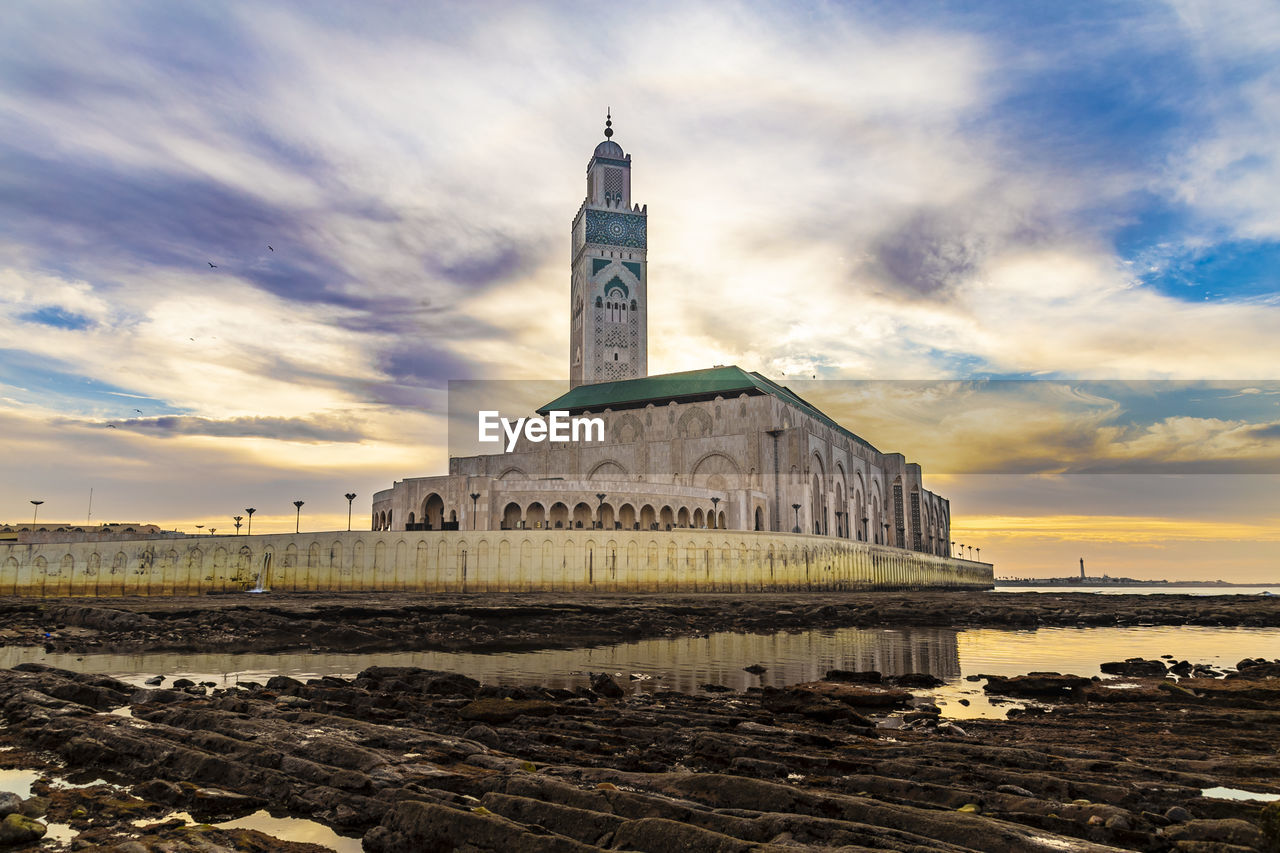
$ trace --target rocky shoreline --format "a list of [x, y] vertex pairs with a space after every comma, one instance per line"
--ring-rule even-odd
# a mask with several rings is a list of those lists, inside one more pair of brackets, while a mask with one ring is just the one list
[[265, 808], [322, 822], [361, 841], [367, 853], [402, 851], [706, 851], [774, 853], [799, 850], [984, 851], [1263, 851], [1280, 844], [1280, 804], [1202, 796], [1205, 789], [1223, 788], [1280, 794], [1280, 662], [1249, 659], [1224, 677], [1186, 662], [1181, 680], [1155, 673], [1166, 661], [1116, 661], [1113, 666], [1140, 675], [1108, 681], [1045, 673], [987, 680], [987, 692], [1041, 701], [1008, 720], [948, 720], [930, 699], [927, 676], [882, 677], [877, 673], [830, 672], [823, 681], [743, 692], [626, 694], [608, 674], [577, 690], [481, 685], [463, 675], [400, 667], [371, 667], [352, 679], [329, 677], [303, 682], [287, 677], [221, 690], [192, 684], [141, 690], [114, 679], [28, 664], [0, 672], [0, 765], [100, 778], [97, 784], [70, 788], [37, 781], [31, 797], [6, 808], [68, 827], [77, 835], [64, 849], [130, 852], [244, 850], [312, 851], [320, 849], [252, 831], [201, 826], [183, 819], [216, 822]]
[[1280, 627], [1280, 605], [1275, 598], [1258, 596], [1114, 595], [940, 591], [881, 592], [761, 595], [472, 595], [356, 594], [221, 595], [192, 598], [52, 599], [0, 598], [0, 645], [42, 645], [50, 651], [80, 653], [109, 650], [233, 652], [302, 650], [340, 652], [445, 650], [491, 651], [584, 646], [659, 637], [694, 636], [725, 631], [752, 633], [855, 627], [978, 627], [1011, 628], [1173, 625]]
[[[465, 674], [374, 665], [353, 678], [275, 679], [222, 686], [179, 679], [148, 690], [108, 677], [28, 663], [0, 672], [0, 770], [24, 767], [34, 781], [28, 797], [0, 796], [0, 850], [97, 850], [124, 853], [243, 850], [311, 853], [336, 846], [363, 851], [698, 851], [778, 853], [785, 851], [1189, 851], [1193, 853], [1280, 850], [1280, 804], [1239, 797], [1280, 794], [1280, 665], [1263, 654], [1223, 669], [1175, 659], [1098, 661], [1107, 679], [1048, 673], [982, 677], [969, 686], [1011, 709], [1008, 719], [952, 719], [958, 692], [929, 675], [831, 671], [821, 680], [737, 691], [711, 684], [693, 693], [646, 688], [601, 673], [578, 688], [482, 685]], [[242, 595], [184, 599], [46, 600], [0, 599], [0, 646], [36, 645], [58, 652], [526, 650], [733, 631], [763, 633], [850, 627], [1008, 628], [1171, 625], [1280, 627], [1280, 606], [1272, 597], [883, 592], [755, 596], [506, 596]], [[242, 818], [264, 809], [346, 837], [325, 848]]]

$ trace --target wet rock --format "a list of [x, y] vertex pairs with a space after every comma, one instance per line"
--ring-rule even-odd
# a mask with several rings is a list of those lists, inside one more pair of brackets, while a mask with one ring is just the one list
[[1273, 801], [1262, 808], [1259, 815], [1259, 826], [1264, 836], [1274, 849], [1280, 849], [1280, 801]]
[[1165, 837], [1176, 843], [1183, 841], [1213, 842], [1240, 846], [1252, 850], [1265, 850], [1266, 841], [1261, 831], [1251, 823], [1238, 819], [1220, 819], [1218, 820], [1192, 820], [1164, 829]]
[[11, 813], [0, 822], [0, 845], [9, 846], [28, 844], [44, 837], [47, 831], [46, 826], [40, 822], [17, 813]]
[[1181, 806], [1172, 806], [1163, 814], [1164, 818], [1171, 822], [1180, 823], [1192, 820], [1193, 816], [1187, 809]]
[[161, 675], [157, 675], [147, 679], [143, 682], [147, 685], [158, 685], [162, 684], [165, 679], [165, 677]]
[[192, 792], [189, 802], [192, 812], [199, 815], [216, 816], [226, 815], [234, 817], [251, 812], [264, 803], [261, 799], [230, 791], [214, 788], [198, 788]]
[[1101, 663], [1100, 668], [1103, 673], [1120, 675], [1130, 677], [1163, 677], [1167, 671], [1165, 664], [1158, 659], [1146, 660], [1140, 658], [1131, 658], [1124, 661]]
[[819, 681], [793, 685], [787, 690], [835, 700], [851, 706], [867, 708], [883, 708], [906, 707], [912, 700], [911, 694], [903, 689], [883, 687], [867, 684]]
[[603, 845], [626, 820], [613, 814], [602, 813], [597, 809], [578, 808], [564, 804], [544, 802], [538, 799], [490, 791], [481, 799], [480, 804], [495, 814], [525, 825], [537, 825], [558, 834], [589, 845]]
[[381, 823], [364, 835], [363, 846], [366, 853], [403, 853], [407, 851], [434, 851], [465, 850], [477, 853], [510, 853], [515, 850], [531, 853], [588, 853], [599, 848], [551, 833], [544, 828], [539, 832], [492, 813], [487, 807], [479, 806], [469, 811], [418, 801], [404, 801], [388, 810]]
[[722, 685], [708, 683], [704, 683], [699, 686], [700, 689], [707, 692], [716, 693], [734, 692], [732, 688]]
[[172, 683], [172, 687], [176, 689], [183, 689], [196, 686], [195, 682], [186, 678], [179, 678]]
[[834, 669], [826, 671], [823, 680], [830, 681], [875, 684], [882, 683], [882, 674], [877, 671], [855, 671]]
[[169, 805], [176, 805], [185, 800], [187, 795], [180, 786], [170, 781], [159, 779], [152, 779], [144, 783], [134, 786], [133, 793], [142, 799]]
[[807, 718], [824, 722], [842, 721], [864, 728], [874, 727], [873, 722], [858, 714], [846, 703], [797, 686], [785, 689], [766, 687], [762, 694], [762, 707], [776, 714], [797, 714]]
[[767, 670], [767, 668], [759, 664], [754, 664], [743, 668], [743, 671], [757, 675], [763, 675]]
[[482, 698], [471, 702], [459, 709], [458, 715], [461, 720], [488, 723], [505, 723], [510, 722], [521, 716], [548, 717], [558, 712], [556, 703], [535, 700], [521, 701], [487, 698]]
[[1233, 673], [1227, 673], [1226, 679], [1241, 679], [1256, 680], [1276, 678], [1280, 678], [1280, 663], [1258, 661]]
[[[295, 691], [306, 686], [300, 681], [289, 676], [277, 675], [269, 679], [266, 684], [266, 689], [280, 692]], [[174, 686], [179, 686], [176, 681]]]
[[606, 673], [600, 673], [591, 677], [591, 687], [594, 692], [606, 698], [615, 699], [621, 698], [626, 695], [622, 688], [615, 682], [613, 678]]
[[1054, 672], [1034, 672], [1027, 675], [1008, 677], [988, 675], [984, 688], [984, 692], [1010, 696], [1027, 697], [1066, 696], [1077, 694], [1084, 688], [1094, 683], [1090, 679], [1074, 675], [1065, 675]]
[[50, 805], [50, 798], [46, 796], [33, 795], [28, 797], [23, 800], [19, 813], [26, 817], [34, 818], [39, 817], [47, 813]]
[[1035, 794], [1025, 788], [1011, 784], [1003, 784], [996, 787], [996, 791], [1000, 793], [1029, 798], [1034, 798]]
[[20, 812], [22, 800], [16, 793], [4, 791], [0, 791], [0, 819], [11, 814]]
[[480, 743], [491, 748], [497, 748], [501, 745], [501, 740], [498, 734], [490, 727], [483, 725], [476, 725], [468, 729], [463, 735], [466, 739]]

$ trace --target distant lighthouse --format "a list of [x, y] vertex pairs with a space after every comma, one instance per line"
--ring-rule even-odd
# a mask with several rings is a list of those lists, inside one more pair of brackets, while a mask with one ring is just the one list
[[1080, 580], [1083, 582], [1085, 579], [1085, 575], [1084, 560], [1082, 556], [1080, 559]]

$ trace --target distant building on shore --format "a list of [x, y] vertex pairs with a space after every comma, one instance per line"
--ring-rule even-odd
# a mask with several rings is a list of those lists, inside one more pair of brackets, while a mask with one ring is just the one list
[[174, 531], [167, 531], [154, 524], [130, 523], [81, 524], [67, 523], [40, 523], [36, 524], [0, 525], [0, 543], [87, 542], [104, 542], [154, 538], [168, 536], [178, 537], [185, 535]]

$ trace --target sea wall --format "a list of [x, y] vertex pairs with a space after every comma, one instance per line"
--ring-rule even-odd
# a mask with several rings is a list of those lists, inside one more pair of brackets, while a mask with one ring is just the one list
[[925, 587], [992, 588], [993, 565], [820, 536], [749, 531], [681, 529], [669, 531], [542, 530], [338, 532], [244, 536], [199, 536], [114, 542], [41, 543], [0, 545], [0, 595], [53, 596], [194, 595], [247, 590], [258, 585], [271, 591], [558, 592], [581, 590], [595, 592], [759, 592], [779, 590], [878, 589]]

